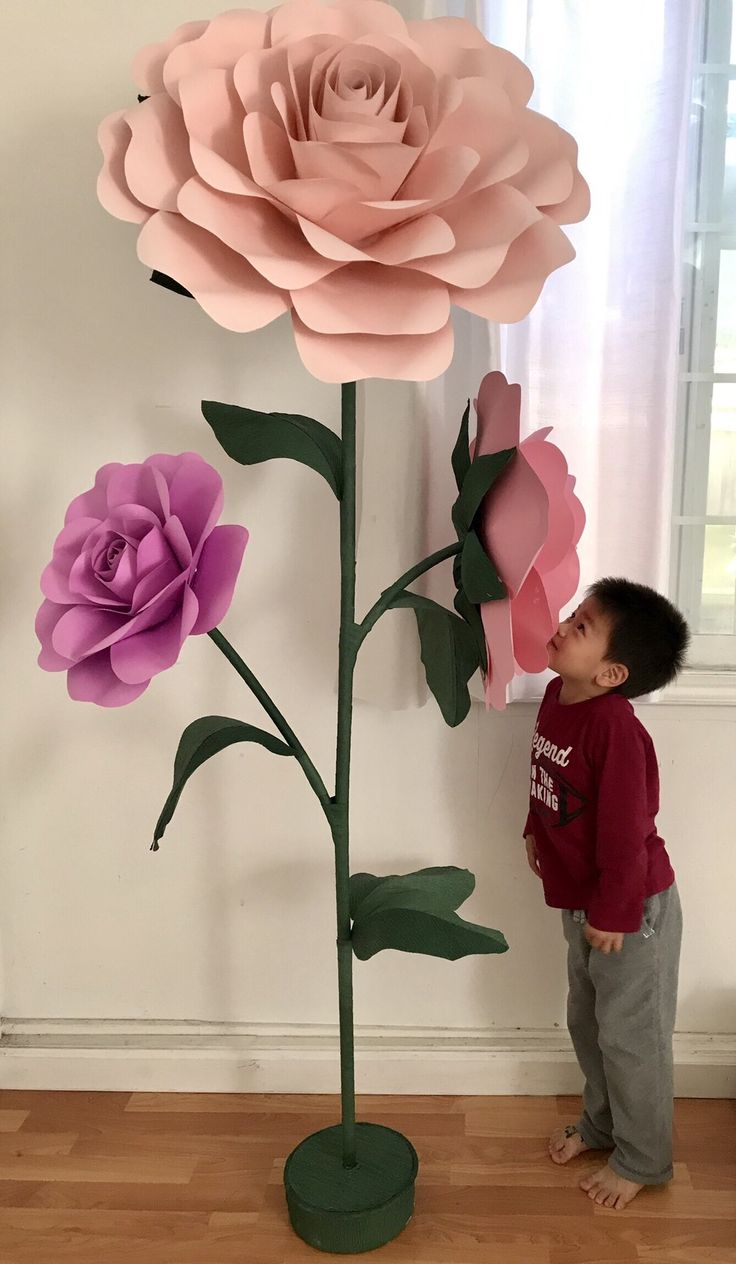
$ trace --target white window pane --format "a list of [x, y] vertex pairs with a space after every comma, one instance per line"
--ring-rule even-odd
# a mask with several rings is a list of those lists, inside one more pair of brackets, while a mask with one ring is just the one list
[[736, 516], [736, 383], [713, 385], [708, 481], [707, 514], [711, 516]]
[[715, 357], [715, 371], [719, 373], [736, 373], [736, 250], [727, 249], [721, 251], [720, 257], [717, 324]]
[[705, 542], [703, 562], [702, 597], [700, 615], [700, 626], [694, 630], [701, 634], [720, 635], [733, 634], [736, 629], [736, 526], [708, 526], [705, 530]]
[[736, 222], [736, 79], [729, 82], [727, 113], [727, 129], [725, 145], [725, 159], [723, 193], [721, 221], [732, 223]]

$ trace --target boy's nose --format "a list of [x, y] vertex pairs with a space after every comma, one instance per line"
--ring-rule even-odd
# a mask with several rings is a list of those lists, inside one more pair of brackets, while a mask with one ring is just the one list
[[559, 625], [556, 636], [559, 638], [564, 638], [566, 635], [568, 629], [566, 621]]

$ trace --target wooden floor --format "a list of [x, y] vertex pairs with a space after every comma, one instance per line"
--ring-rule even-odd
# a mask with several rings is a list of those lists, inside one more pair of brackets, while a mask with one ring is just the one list
[[[0, 1263], [5, 1264], [312, 1264], [321, 1258], [346, 1261], [356, 1256], [320, 1256], [292, 1235], [285, 1213], [281, 1169], [290, 1149], [311, 1131], [336, 1121], [336, 1098], [283, 1096], [44, 1093], [0, 1091]], [[676, 1179], [667, 1189], [644, 1191], [624, 1213], [597, 1208], [576, 1186], [581, 1176], [601, 1161], [586, 1154], [566, 1168], [556, 1168], [545, 1155], [549, 1130], [576, 1117], [578, 1102], [572, 1098], [367, 1097], [360, 1099], [359, 1118], [397, 1127], [414, 1142], [420, 1158], [415, 1218], [399, 1239], [369, 1257], [390, 1264], [605, 1264], [621, 1261], [667, 1264], [736, 1264], [736, 1101], [679, 1100], [676, 1107]]]

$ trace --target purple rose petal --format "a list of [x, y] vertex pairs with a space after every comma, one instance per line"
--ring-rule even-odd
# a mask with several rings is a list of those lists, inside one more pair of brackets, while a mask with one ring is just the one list
[[139, 697], [148, 686], [150, 680], [134, 685], [126, 684], [120, 681], [111, 668], [109, 651], [103, 651], [72, 666], [67, 674], [67, 686], [69, 695], [73, 700], [93, 702], [101, 706], [114, 707], [125, 705]]
[[193, 629], [195, 634], [208, 632], [217, 626], [229, 608], [248, 539], [248, 533], [245, 528], [235, 525], [223, 525], [215, 528], [204, 544], [192, 587], [199, 603], [199, 615]]

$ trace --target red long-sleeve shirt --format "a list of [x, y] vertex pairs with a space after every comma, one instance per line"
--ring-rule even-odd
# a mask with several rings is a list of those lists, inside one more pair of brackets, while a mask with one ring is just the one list
[[637, 718], [629, 700], [611, 692], [576, 704], [563, 705], [558, 700], [563, 681], [557, 676], [547, 687], [539, 712], [532, 746], [530, 804], [525, 833], [534, 835], [546, 901], [552, 907], [586, 910], [589, 925], [611, 932], [639, 931], [645, 898], [668, 888], [676, 880], [664, 843], [654, 827], [659, 805], [659, 780], [657, 762], [652, 740]]

